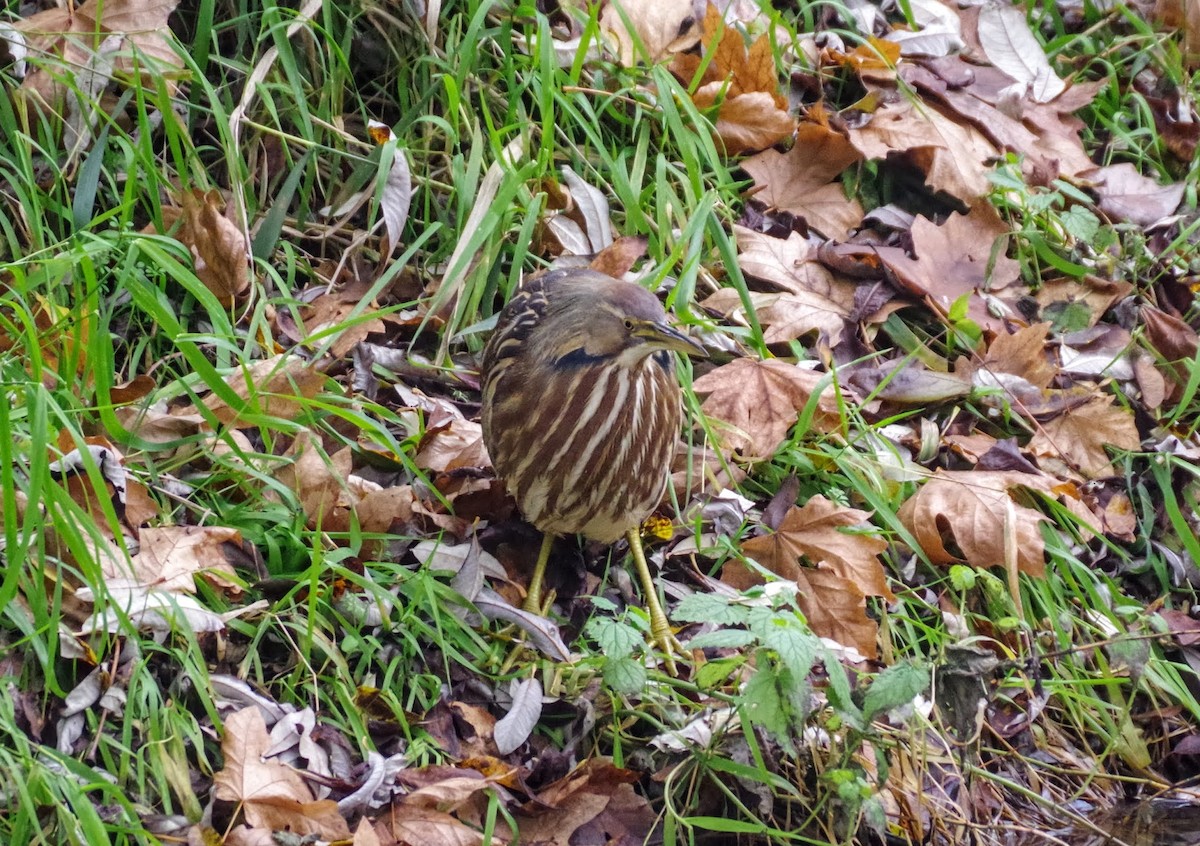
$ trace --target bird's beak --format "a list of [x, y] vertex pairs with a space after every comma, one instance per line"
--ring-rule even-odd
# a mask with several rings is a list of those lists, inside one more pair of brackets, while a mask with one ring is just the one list
[[686, 334], [682, 331], [663, 323], [647, 321], [637, 324], [632, 331], [633, 335], [654, 346], [663, 349], [677, 352], [681, 354], [707, 358], [708, 354], [703, 345]]

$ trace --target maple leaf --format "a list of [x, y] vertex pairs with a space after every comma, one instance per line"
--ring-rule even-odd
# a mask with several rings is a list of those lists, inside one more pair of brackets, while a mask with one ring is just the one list
[[[836, 505], [820, 495], [812, 497], [803, 507], [791, 507], [777, 530], [742, 543], [743, 552], [779, 577], [796, 583], [798, 601], [814, 633], [855, 649], [869, 659], [877, 655], [877, 623], [867, 615], [866, 596], [875, 595], [894, 600], [878, 557], [886, 548], [886, 543], [877, 537], [841, 531], [863, 524], [869, 516], [866, 512]], [[722, 571], [721, 580], [741, 591], [763, 583], [760, 575], [739, 561], [728, 561]], [[815, 566], [801, 566], [801, 559], [809, 559]]]
[[694, 25], [700, 20], [698, 6], [699, 0], [610, 0], [600, 15], [600, 28], [616, 42], [619, 60], [625, 67], [634, 67], [640, 59], [654, 65], [675, 53], [691, 48], [699, 38], [699, 28]]
[[748, 50], [740, 33], [733, 26], [726, 26], [717, 7], [709, 2], [704, 19], [702, 41], [706, 56], [678, 54], [672, 64], [672, 71], [686, 84], [692, 85], [703, 62], [708, 62], [691, 98], [700, 109], [718, 107], [714, 131], [730, 156], [763, 149], [791, 135], [797, 123], [789, 113], [787, 99], [781, 94], [771, 43], [765, 34], [754, 41]]
[[349, 827], [339, 812], [337, 803], [331, 800], [316, 800], [304, 779], [292, 768], [262, 757], [272, 743], [258, 707], [250, 706], [225, 718], [222, 750], [225, 766], [213, 776], [214, 795], [217, 799], [239, 804], [249, 828], [276, 832], [288, 831], [298, 836], [312, 835], [323, 840], [345, 839], [350, 836]]
[[743, 161], [740, 166], [755, 180], [754, 197], [772, 208], [790, 212], [804, 218], [810, 227], [828, 238], [843, 239], [862, 221], [863, 210], [859, 201], [846, 197], [843, 187], [834, 181], [848, 166], [861, 159], [861, 155], [844, 136], [827, 127], [811, 121], [804, 121], [798, 128], [793, 146], [787, 153], [765, 150]]
[[[840, 342], [848, 311], [822, 296], [808, 292], [776, 294], [751, 292], [749, 298], [759, 321], [766, 328], [763, 337], [767, 344], [781, 343], [796, 339], [810, 332], [818, 332], [823, 343], [833, 347]], [[745, 310], [739, 292], [732, 288], [722, 288], [701, 303], [703, 307], [720, 313], [729, 320]]]
[[819, 636], [831, 639], [844, 646], [852, 647], [865, 657], [872, 660], [877, 657], [878, 623], [867, 614], [866, 597], [859, 585], [831, 570], [823, 568], [814, 568], [803, 571], [801, 588], [798, 594], [798, 603], [813, 632]]
[[935, 191], [943, 191], [969, 203], [985, 196], [990, 188], [985, 163], [999, 156], [999, 150], [980, 132], [971, 125], [956, 122], [946, 117], [931, 103], [916, 103], [903, 98], [883, 105], [873, 113], [871, 121], [861, 128], [850, 128], [849, 133], [852, 144], [866, 159], [884, 159], [894, 153], [905, 153], [915, 166], [925, 174], [926, 183]]
[[965, 215], [954, 212], [939, 226], [921, 215], [914, 221], [911, 231], [915, 259], [896, 247], [878, 247], [875, 251], [893, 273], [898, 284], [915, 295], [930, 298], [941, 311], [947, 312], [955, 301], [965, 294], [971, 297], [968, 314], [981, 325], [1002, 329], [1002, 321], [991, 316], [979, 292], [1000, 290], [1019, 281], [1020, 264], [1001, 253], [992, 260], [993, 247], [997, 238], [1008, 231], [991, 207], [977, 206]]
[[1043, 424], [1027, 447], [1035, 455], [1060, 458], [1088, 478], [1099, 478], [1113, 475], [1114, 469], [1105, 447], [1110, 446], [1123, 450], [1137, 450], [1142, 442], [1131, 410], [1112, 406], [1115, 399], [1111, 394], [1095, 396], [1083, 405], [1068, 409], [1059, 416]]
[[738, 225], [734, 225], [733, 230], [738, 246], [738, 263], [744, 274], [767, 283], [775, 289], [798, 293], [814, 293], [830, 300], [847, 313], [853, 308], [856, 286], [852, 283], [834, 276], [817, 258], [817, 250], [801, 235], [791, 231], [785, 240]]
[[841, 530], [865, 524], [870, 516], [868, 512], [840, 506], [817, 494], [802, 507], [792, 507], [785, 516], [778, 530], [746, 541], [742, 546], [745, 553], [782, 578], [795, 581], [800, 571], [800, 560], [806, 558], [815, 565], [824, 566], [856, 585], [866, 594], [884, 597], [889, 601], [894, 600], [878, 557], [886, 548], [886, 543], [877, 537], [859, 533], [848, 533]]
[[[1051, 493], [1054, 483], [1049, 477], [1011, 471], [939, 471], [900, 507], [898, 516], [932, 562], [943, 564], [964, 560], [976, 567], [1002, 566], [1014, 548], [1017, 570], [1039, 577], [1044, 573], [1044, 544], [1038, 525], [1045, 517], [1033, 509], [1014, 503], [1011, 491], [1023, 487]], [[946, 549], [946, 541], [953, 541], [962, 556]]]
[[[774, 359], [765, 361], [741, 358], [720, 367], [696, 380], [693, 386], [697, 393], [709, 395], [700, 409], [709, 419], [726, 425], [720, 428], [721, 441], [731, 450], [740, 450], [744, 459], [755, 460], [770, 457], [787, 437], [788, 432], [826, 375], [813, 371], [807, 371]], [[821, 392], [813, 419], [814, 426], [822, 431], [833, 431], [840, 423], [836, 394], [830, 385]]]

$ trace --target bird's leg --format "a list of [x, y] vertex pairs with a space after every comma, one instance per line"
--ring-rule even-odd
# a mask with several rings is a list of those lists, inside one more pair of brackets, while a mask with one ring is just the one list
[[658, 598], [656, 585], [654, 581], [641, 543], [639, 528], [636, 526], [627, 531], [627, 537], [641, 583], [647, 609], [651, 623], [651, 634], [654, 641], [664, 652], [668, 672], [673, 676], [678, 675], [673, 653], [683, 649], [672, 633], [669, 623]]
[[522, 609], [539, 615], [543, 614], [541, 593], [545, 572], [553, 545], [554, 539], [554, 533], [545, 533], [532, 576], [527, 591], [527, 595]]

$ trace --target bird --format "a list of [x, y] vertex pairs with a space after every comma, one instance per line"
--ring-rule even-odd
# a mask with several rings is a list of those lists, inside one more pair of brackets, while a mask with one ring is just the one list
[[673, 654], [679, 648], [665, 615], [641, 544], [639, 527], [661, 502], [684, 415], [674, 353], [706, 357], [705, 347], [671, 324], [659, 299], [645, 288], [591, 269], [552, 270], [525, 282], [502, 309], [482, 355], [481, 372], [483, 440], [496, 471], [527, 521], [544, 534], [526, 595], [525, 610], [541, 614], [541, 587], [555, 536], [575, 534], [607, 544], [626, 536], [637, 571], [651, 623], [651, 638], [665, 652], [668, 671], [675, 673]]

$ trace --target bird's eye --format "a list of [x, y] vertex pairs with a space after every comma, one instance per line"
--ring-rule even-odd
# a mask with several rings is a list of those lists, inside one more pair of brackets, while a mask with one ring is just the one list
[[629, 318], [625, 318], [623, 322], [626, 329], [629, 330], [633, 330], [634, 326], [634, 321]]

